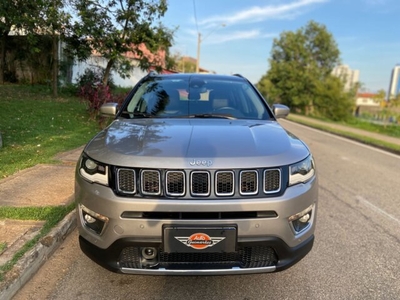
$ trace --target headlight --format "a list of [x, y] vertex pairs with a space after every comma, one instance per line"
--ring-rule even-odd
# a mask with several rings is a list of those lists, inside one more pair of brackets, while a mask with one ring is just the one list
[[83, 154], [81, 158], [79, 172], [82, 177], [90, 182], [95, 182], [104, 185], [108, 186], [108, 166], [105, 165], [90, 158], [85, 154]]
[[311, 179], [314, 176], [315, 172], [315, 164], [312, 156], [310, 154], [307, 158], [289, 167], [289, 186], [294, 185], [300, 183], [304, 183]]

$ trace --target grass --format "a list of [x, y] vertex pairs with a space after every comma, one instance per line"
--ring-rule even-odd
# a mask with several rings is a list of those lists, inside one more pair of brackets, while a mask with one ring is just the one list
[[3, 147], [0, 151], [0, 178], [6, 177], [20, 170], [28, 168], [41, 163], [56, 163], [54, 157], [57, 153], [76, 148], [86, 143], [99, 129], [97, 123], [88, 117], [85, 106], [77, 97], [66, 96], [52, 99], [49, 91], [42, 87], [6, 85], [0, 87], [0, 130], [2, 135]]
[[400, 138], [400, 125], [389, 124], [385, 126], [386, 125], [375, 124], [363, 119], [355, 118], [355, 117], [345, 122], [340, 123], [340, 124], [368, 131], [386, 135]]
[[[97, 121], [89, 119], [85, 105], [76, 97], [65, 94], [54, 100], [51, 96], [51, 92], [47, 86], [3, 85], [0, 89], [0, 128], [3, 146], [0, 150], [0, 179], [7, 177], [21, 170], [43, 163], [59, 163], [53, 158], [56, 154], [82, 146], [100, 130]], [[0, 281], [4, 280], [4, 276], [28, 250], [32, 249], [40, 239], [48, 234], [52, 228], [56, 225], [70, 212], [74, 209], [75, 203], [66, 206], [26, 207], [0, 207], [0, 219], [35, 220], [43, 220], [45, 223], [38, 235], [33, 239], [25, 244], [13, 257], [10, 261], [0, 267]], [[0, 253], [8, 247], [3, 241], [0, 245]]]
[[[49, 206], [43, 207], [24, 207], [20, 208], [8, 207], [0, 207], [0, 219], [9, 218], [7, 219], [28, 220], [38, 220], [45, 221], [45, 223], [38, 235], [27, 243], [18, 251], [14, 255], [12, 259], [0, 267], [0, 281], [4, 280], [4, 276], [17, 262], [25, 253], [34, 247], [39, 240], [47, 235], [51, 230], [55, 226], [70, 212], [75, 208], [75, 203], [72, 203], [67, 206], [57, 206], [53, 207]], [[0, 247], [0, 254], [1, 250], [2, 244]], [[5, 247], [8, 245], [3, 245]]]
[[[374, 146], [378, 148], [384, 149], [394, 153], [400, 154], [400, 146], [395, 144], [358, 134], [348, 131], [346, 131], [330, 127], [327, 125], [318, 124], [312, 121], [312, 119], [308, 120], [304, 120], [296, 117], [296, 115], [290, 114], [288, 119], [304, 125], [318, 129], [323, 131], [332, 133], [364, 143], [368, 145]], [[392, 125], [385, 126], [376, 124], [368, 124], [364, 121], [360, 121], [355, 118], [353, 118], [357, 120], [351, 120], [347, 122], [336, 123], [331, 121], [325, 120], [322, 121], [334, 124], [339, 124], [368, 131], [378, 133], [389, 136], [396, 137], [400, 137], [400, 126]]]
[[0, 253], [2, 253], [7, 247], [7, 243], [5, 242], [0, 242]]

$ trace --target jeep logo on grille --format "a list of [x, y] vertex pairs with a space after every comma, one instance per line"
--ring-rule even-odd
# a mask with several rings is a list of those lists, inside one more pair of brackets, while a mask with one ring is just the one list
[[209, 167], [213, 164], [212, 160], [202, 160], [194, 159], [189, 162], [189, 163], [191, 166], [208, 167]]

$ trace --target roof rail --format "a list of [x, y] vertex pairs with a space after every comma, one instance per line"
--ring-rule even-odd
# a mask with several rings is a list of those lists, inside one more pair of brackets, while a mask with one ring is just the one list
[[158, 75], [158, 72], [155, 70], [151, 70], [148, 74], [148, 76], [154, 76]]
[[235, 76], [243, 78], [245, 77], [240, 74], [237, 73], [232, 75]]

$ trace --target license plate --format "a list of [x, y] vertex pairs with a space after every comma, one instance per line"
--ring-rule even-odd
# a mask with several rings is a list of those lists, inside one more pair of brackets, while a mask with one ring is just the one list
[[193, 227], [175, 226], [167, 225], [169, 226], [164, 226], [163, 233], [164, 252], [173, 253], [173, 252], [184, 253], [218, 252], [235, 252], [236, 248], [237, 234], [237, 230], [236, 226], [210, 227]]

